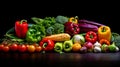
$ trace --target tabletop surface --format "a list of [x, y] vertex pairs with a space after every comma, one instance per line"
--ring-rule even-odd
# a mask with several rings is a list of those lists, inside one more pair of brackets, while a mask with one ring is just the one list
[[0, 53], [0, 62], [1, 64], [12, 65], [16, 64], [21, 65], [25, 64], [28, 65], [40, 65], [40, 66], [42, 65], [47, 66], [45, 65], [52, 66], [74, 66], [72, 67], [77, 66], [102, 66], [100, 67], [105, 66], [111, 66], [120, 65], [120, 52], [115, 52], [117, 53], [83, 53], [85, 54], [81, 53], [65, 53], [61, 54], [57, 53]]

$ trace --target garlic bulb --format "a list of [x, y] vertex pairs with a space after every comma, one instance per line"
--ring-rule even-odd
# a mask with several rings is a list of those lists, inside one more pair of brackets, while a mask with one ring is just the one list
[[95, 44], [94, 42], [94, 47], [100, 47], [101, 45], [97, 40]]

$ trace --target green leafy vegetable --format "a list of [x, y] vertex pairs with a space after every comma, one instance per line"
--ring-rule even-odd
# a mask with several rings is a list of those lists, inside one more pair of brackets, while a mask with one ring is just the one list
[[65, 24], [68, 20], [68, 18], [64, 16], [60, 15], [59, 14], [56, 18], [56, 22], [63, 24]]
[[117, 33], [112, 33], [112, 36], [111, 41], [116, 43], [115, 44], [115, 45], [120, 48], [120, 35]]
[[46, 28], [47, 28], [56, 23], [56, 21], [54, 17], [46, 17], [42, 19], [43, 18], [32, 17], [31, 19], [37, 24], [44, 26]]
[[51, 35], [54, 34], [54, 28], [51, 26], [47, 28], [46, 31], [47, 35]]
[[[64, 22], [66, 22], [66, 20], [68, 21], [66, 17], [62, 16], [62, 18], [61, 19], [58, 17], [58, 18], [55, 18], [55, 17], [46, 17], [43, 19], [42, 18], [33, 17], [31, 18], [37, 24], [41, 26], [45, 27], [45, 32], [46, 32], [46, 35], [58, 34], [58, 33], [63, 33], [64, 32], [64, 25], [58, 22], [57, 22], [57, 20], [55, 20], [59, 18], [59, 20], [63, 20], [62, 22], [64, 21]], [[64, 17], [64, 18], [63, 17]], [[65, 18], [66, 18], [66, 19]], [[64, 20], [63, 20], [64, 19]]]
[[41, 25], [35, 24], [31, 27], [30, 27], [28, 31], [27, 30], [26, 39], [27, 42], [33, 42], [31, 43], [38, 42], [42, 39], [42, 38], [46, 36], [45, 27]]
[[57, 23], [53, 25], [54, 30], [54, 34], [64, 33], [64, 25], [59, 23]]

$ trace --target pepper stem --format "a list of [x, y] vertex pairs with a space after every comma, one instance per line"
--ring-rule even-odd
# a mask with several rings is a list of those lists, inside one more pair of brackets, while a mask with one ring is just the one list
[[78, 19], [78, 16], [75, 16], [75, 19]]
[[102, 32], [105, 32], [106, 30], [105, 26], [104, 28], [103, 26]]
[[24, 23], [22, 22], [26, 22], [28, 21], [24, 19], [20, 21], [20, 24]]
[[65, 47], [67, 50], [69, 48], [69, 44], [67, 43]]
[[43, 46], [44, 49], [47, 45], [47, 43], [44, 43]]
[[74, 23], [76, 19], [74, 18], [72, 20]]
[[58, 50], [60, 50], [60, 47], [58, 46], [55, 48]]
[[93, 36], [94, 35], [90, 34], [90, 38], [93, 38]]

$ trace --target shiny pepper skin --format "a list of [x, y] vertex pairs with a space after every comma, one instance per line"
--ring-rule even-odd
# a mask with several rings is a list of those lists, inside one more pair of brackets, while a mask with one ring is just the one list
[[23, 20], [19, 21], [16, 21], [15, 24], [15, 28], [16, 36], [20, 38], [25, 38], [26, 36], [26, 34], [28, 30], [28, 25], [27, 20]]
[[88, 31], [85, 36], [86, 41], [93, 43], [95, 43], [97, 40], [97, 34], [96, 33], [92, 31]]
[[66, 22], [65, 25], [65, 32], [71, 35], [72, 36], [79, 33], [80, 31], [79, 24], [74, 23], [70, 22]]

